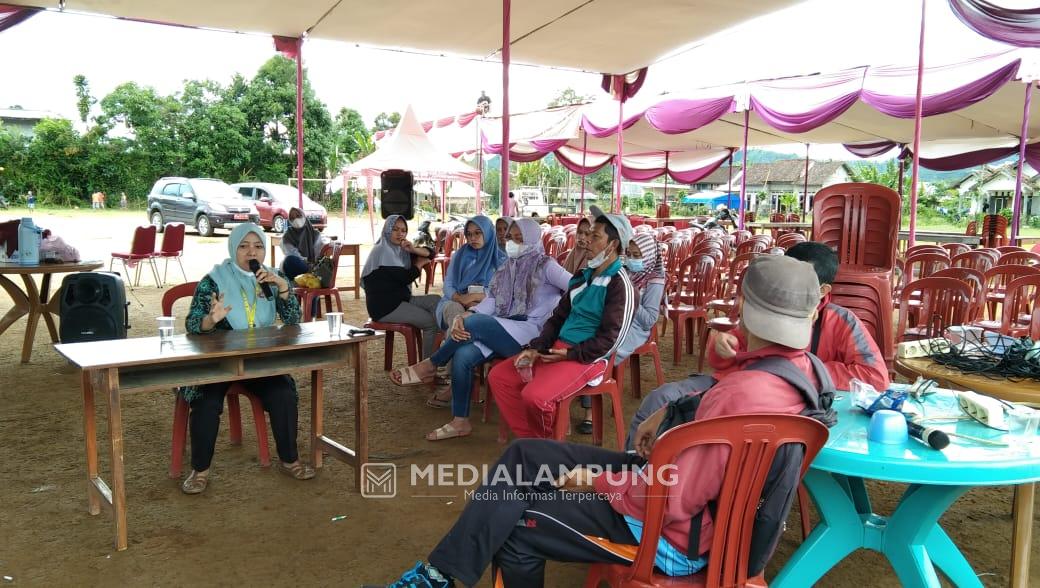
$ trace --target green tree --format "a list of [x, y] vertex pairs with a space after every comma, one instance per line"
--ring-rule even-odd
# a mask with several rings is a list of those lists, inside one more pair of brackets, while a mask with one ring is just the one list
[[397, 112], [385, 113], [387, 112], [381, 112], [375, 117], [372, 129], [372, 133], [392, 129], [396, 127], [400, 121], [401, 115]]
[[899, 175], [898, 166], [896, 160], [890, 159], [881, 166], [871, 163], [861, 163], [850, 166], [852, 180], [856, 182], [864, 182], [877, 184], [885, 186], [897, 191], [899, 191], [898, 181]]
[[51, 203], [66, 206], [85, 200], [87, 195], [81, 182], [85, 169], [85, 159], [80, 136], [73, 128], [71, 122], [66, 120], [44, 119], [34, 127], [34, 136], [27, 150], [25, 163], [27, 168], [32, 170], [31, 188], [35, 189], [42, 203]]
[[[361, 115], [356, 110], [343, 107], [335, 117], [332, 129], [334, 150], [329, 165], [330, 171], [338, 171], [347, 163], [355, 161], [371, 153], [374, 147]], [[371, 146], [372, 150], [368, 150]]]
[[98, 101], [90, 94], [89, 85], [86, 76], [79, 74], [73, 77], [73, 83], [76, 89], [77, 103], [77, 108], [81, 122], [87, 123], [91, 109]]
[[584, 103], [592, 100], [591, 96], [580, 95], [572, 88], [568, 87], [558, 92], [560, 93], [547, 104], [550, 108]]

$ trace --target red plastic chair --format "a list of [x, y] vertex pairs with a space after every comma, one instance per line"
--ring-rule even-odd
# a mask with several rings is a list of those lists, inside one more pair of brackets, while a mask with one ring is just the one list
[[895, 264], [900, 214], [900, 197], [895, 191], [880, 185], [865, 183], [846, 183], [829, 186], [817, 192], [813, 200], [813, 239], [837, 250], [840, 264], [855, 267], [872, 267], [890, 270]]
[[975, 250], [957, 255], [951, 259], [951, 267], [963, 267], [973, 269], [983, 273], [993, 267], [995, 264], [992, 257], [986, 251], [980, 250]]
[[967, 244], [961, 243], [948, 243], [942, 245], [942, 248], [946, 250], [951, 259], [956, 256], [971, 251], [971, 248]]
[[443, 231], [442, 249], [442, 253], [435, 255], [430, 264], [424, 267], [426, 276], [425, 293], [429, 294], [430, 288], [434, 280], [437, 267], [441, 268], [441, 278], [443, 284], [453, 251], [462, 246], [464, 239], [464, 228], [460, 227], [449, 232], [446, 228], [438, 229], [437, 233], [439, 238]]
[[[900, 302], [897, 326], [897, 342], [938, 337], [943, 336], [947, 327], [966, 324], [970, 315], [972, 298], [971, 291], [966, 283], [954, 278], [938, 277], [929, 277], [910, 282], [903, 290], [903, 296]], [[919, 309], [910, 314], [910, 298], [915, 294], [919, 294], [921, 303]]]
[[313, 300], [324, 298], [326, 308], [326, 312], [331, 312], [333, 298], [335, 299], [337, 312], [343, 311], [339, 290], [336, 286], [341, 248], [341, 244], [337, 241], [325, 245], [322, 249], [320, 256], [330, 256], [332, 261], [332, 273], [329, 287], [313, 288], [295, 287], [294, 291], [295, 295], [300, 301], [303, 321], [308, 322], [321, 316], [321, 309], [319, 303], [317, 315], [312, 317]]
[[969, 319], [973, 321], [980, 319], [985, 306], [985, 277], [983, 273], [973, 269], [964, 267], [952, 267], [935, 272], [931, 277], [951, 277], [962, 281], [970, 286], [972, 297], [972, 307]]
[[832, 301], [847, 308], [859, 317], [876, 342], [884, 357], [887, 365], [892, 366], [894, 359], [894, 339], [892, 319], [894, 311], [891, 282], [893, 272], [884, 270], [872, 271], [857, 270], [841, 266], [832, 285]]
[[[603, 396], [611, 397], [616, 443], [615, 448], [622, 450], [624, 446], [624, 436], [626, 431], [621, 392], [621, 388], [614, 376], [612, 370], [608, 369], [604, 374], [601, 382], [596, 385], [587, 385], [577, 392], [561, 399], [558, 405], [554, 425], [553, 439], [560, 441], [565, 440], [570, 426], [570, 407], [572, 400], [580, 396], [590, 396], [592, 400], [593, 444], [601, 446], [603, 442], [604, 413]], [[613, 353], [608, 359], [612, 366], [616, 360]]]
[[[631, 565], [596, 563], [590, 566], [585, 585], [593, 588], [604, 582], [613, 587], [737, 587], [766, 585], [761, 571], [749, 569], [750, 542], [763, 487], [777, 450], [784, 445], [791, 443], [801, 444], [806, 449], [799, 475], [803, 475], [828, 438], [827, 427], [811, 418], [793, 415], [754, 414], [722, 417], [689, 423], [671, 430], [657, 440], [649, 459], [650, 471], [674, 463], [680, 454], [696, 446], [721, 445], [729, 448], [714, 520], [714, 533], [706, 569], [692, 576], [670, 577], [654, 573], [654, 562], [662, 530], [666, 505], [673, 487], [653, 475], [647, 492], [643, 534]], [[759, 572], [754, 578], [747, 575], [753, 572]]]
[[140, 265], [146, 262], [150, 265], [157, 289], [161, 287], [157, 268], [154, 262], [155, 250], [156, 228], [154, 225], [140, 226], [135, 229], [130, 252], [111, 252], [110, 267], [112, 272], [114, 261], [121, 260], [125, 273], [130, 268], [136, 268], [135, 278], [131, 286], [139, 286], [140, 278]]
[[916, 245], [907, 249], [903, 257], [906, 259], [918, 253], [934, 253], [950, 257], [947, 250], [937, 245], [925, 244], [920, 245]]
[[155, 253], [155, 258], [160, 258], [165, 260], [163, 276], [163, 283], [166, 284], [169, 262], [170, 259], [175, 259], [180, 267], [184, 281], [187, 282], [186, 274], [181, 260], [184, 246], [185, 226], [183, 223], [170, 223], [165, 226], [160, 250]]
[[1015, 251], [1002, 253], [997, 265], [1020, 265], [1035, 266], [1040, 264], [1040, 254], [1019, 249]]
[[630, 365], [631, 371], [631, 383], [633, 398], [641, 398], [640, 355], [651, 355], [654, 363], [657, 386], [661, 386], [665, 384], [660, 354], [657, 328], [652, 328], [647, 341], [642, 345], [634, 350], [631, 355], [613, 368], [613, 378], [617, 381], [622, 392], [624, 385], [624, 374], [626, 366]]
[[988, 327], [995, 331], [999, 325], [997, 308], [1004, 303], [1007, 285], [1015, 279], [1021, 277], [1040, 274], [1040, 268], [1024, 265], [1013, 264], [1011, 265], [998, 265], [984, 272], [985, 301], [989, 311], [989, 317], [992, 322], [984, 326], [981, 320], [977, 326]]
[[420, 329], [410, 324], [375, 321], [369, 320], [363, 326], [368, 328], [385, 332], [384, 353], [384, 371], [390, 371], [393, 367], [394, 333], [401, 334], [405, 341], [408, 366], [418, 363], [422, 348], [422, 335]]
[[944, 250], [943, 253], [921, 252], [908, 256], [903, 266], [903, 272], [900, 286], [896, 295], [898, 299], [902, 297], [901, 293], [910, 282], [927, 277], [940, 270], [948, 268], [950, 264], [950, 261]]
[[681, 357], [682, 343], [685, 337], [687, 353], [693, 354], [693, 342], [699, 328], [706, 329], [708, 304], [718, 292], [719, 277], [716, 260], [708, 255], [697, 255], [689, 258], [681, 264], [678, 273], [679, 290], [672, 299], [672, 305], [668, 307], [666, 318], [674, 323], [673, 340], [673, 365], [679, 365]]
[[[271, 464], [266, 423], [262, 401], [238, 383], [232, 383], [226, 394], [228, 413], [229, 437], [233, 445], [240, 445], [242, 437], [239, 395], [245, 396], [250, 402], [254, 419], [258, 449], [258, 457], [261, 467], [269, 467]], [[172, 432], [171, 457], [168, 476], [175, 479], [180, 478], [182, 470], [182, 462], [187, 433], [190, 406], [178, 392], [174, 391], [175, 402]], [[179, 299], [193, 296], [198, 282], [189, 282], [173, 287], [165, 292], [161, 301], [162, 311], [165, 316], [172, 316], [174, 303]]]
[[801, 233], [795, 232], [791, 232], [779, 236], [776, 241], [776, 246], [787, 249], [799, 243], [807, 241], [807, 238]]
[[977, 221], [970, 221], [967, 225], [965, 232], [965, 235], [974, 236], [978, 235], [978, 225]]
[[1030, 330], [1031, 317], [1037, 306], [1037, 299], [1040, 292], [1040, 274], [1036, 275], [1026, 276], [1015, 279], [1007, 285], [1005, 302], [1001, 318], [999, 333], [1017, 338], [1028, 335]]
[[995, 247], [1007, 245], [1007, 230], [1008, 220], [1003, 216], [998, 214], [996, 215], [986, 215], [983, 219], [982, 228], [980, 233], [982, 237], [981, 244], [986, 247]]

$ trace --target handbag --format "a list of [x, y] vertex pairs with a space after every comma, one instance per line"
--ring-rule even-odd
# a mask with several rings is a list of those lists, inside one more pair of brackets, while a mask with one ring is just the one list
[[332, 259], [328, 256], [322, 256], [315, 264], [311, 271], [320, 281], [322, 288], [328, 288], [332, 287], [332, 282], [333, 268]]

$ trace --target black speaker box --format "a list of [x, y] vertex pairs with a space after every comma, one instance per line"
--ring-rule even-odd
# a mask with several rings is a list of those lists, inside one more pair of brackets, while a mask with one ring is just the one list
[[71, 343], [126, 338], [128, 327], [128, 305], [126, 301], [124, 285], [119, 274], [108, 272], [84, 272], [67, 275], [63, 280], [60, 293], [60, 320], [59, 335], [62, 343]]
[[384, 220], [392, 215], [400, 215], [409, 220], [414, 218], [413, 176], [410, 171], [391, 169], [381, 173], [381, 215]]

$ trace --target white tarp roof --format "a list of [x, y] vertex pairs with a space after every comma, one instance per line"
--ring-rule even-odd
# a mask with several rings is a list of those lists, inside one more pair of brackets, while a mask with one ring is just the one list
[[[307, 33], [310, 37], [386, 47], [399, 47], [487, 58], [499, 52], [502, 45], [502, 3], [491, 0], [439, 0], [435, 1], [393, 0], [343, 2], [339, 0], [219, 0], [66, 0], [65, 9], [133, 19], [244, 32], [258, 32], [294, 37]], [[798, 3], [794, 0], [654, 0], [636, 3], [629, 0], [525, 0], [511, 2], [511, 59], [517, 62], [573, 68], [620, 75], [651, 64], [689, 44], [740, 23]], [[14, 3], [54, 9], [58, 1], [24, 0]]]
[[364, 176], [376, 176], [389, 169], [399, 169], [411, 171], [416, 178], [448, 180], [476, 180], [478, 171], [453, 158], [442, 150], [435, 148], [428, 138], [410, 106], [408, 106], [393, 134], [386, 140], [381, 142], [375, 152], [353, 163], [344, 170], [347, 175]]

